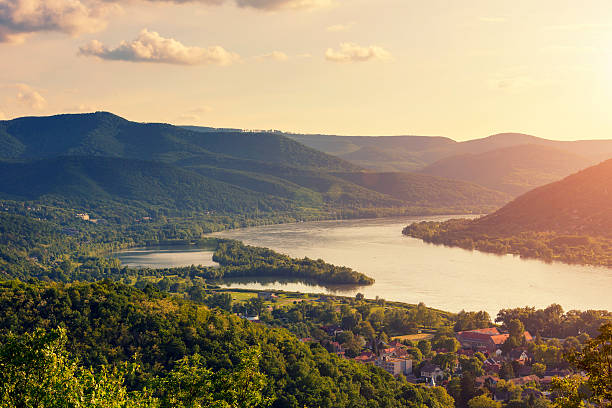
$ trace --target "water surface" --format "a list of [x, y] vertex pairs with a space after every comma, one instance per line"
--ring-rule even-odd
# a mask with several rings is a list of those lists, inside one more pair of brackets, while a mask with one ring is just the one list
[[512, 255], [503, 256], [434, 245], [401, 235], [402, 229], [410, 223], [419, 220], [442, 220], [449, 217], [404, 217], [388, 219], [313, 222], [266, 226], [220, 232], [216, 236], [240, 240], [248, 244], [267, 247], [294, 257], [321, 258], [328, 262], [351, 267], [376, 279], [376, 283], [372, 286], [356, 288], [328, 287], [270, 279], [257, 281], [249, 280], [229, 281], [226, 286], [255, 289], [276, 289], [317, 293], [332, 293], [352, 296], [360, 292], [371, 298], [378, 296], [390, 300], [412, 303], [423, 302], [429, 306], [455, 312], [462, 310], [486, 310], [494, 317], [500, 308], [529, 306], [544, 307], [554, 303], [560, 303], [565, 309], [612, 309], [612, 270], [606, 268], [564, 265], [559, 263], [549, 264], [535, 260], [524, 260]]
[[211, 266], [219, 265], [212, 260], [214, 250], [198, 248], [193, 246], [179, 245], [175, 246], [157, 246], [137, 248], [133, 248], [121, 251], [114, 254], [124, 265], [134, 268], [166, 268], [196, 265]]

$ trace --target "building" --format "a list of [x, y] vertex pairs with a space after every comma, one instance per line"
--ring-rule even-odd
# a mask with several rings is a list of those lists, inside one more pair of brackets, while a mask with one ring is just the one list
[[403, 358], [383, 357], [376, 360], [375, 363], [376, 366], [380, 367], [392, 375], [396, 376], [401, 374], [408, 375], [412, 373], [412, 360]]
[[[506, 333], [500, 333], [498, 329], [494, 327], [490, 328], [480, 329], [458, 332], [456, 336], [462, 347], [480, 351], [485, 351], [489, 353], [495, 353], [508, 338], [510, 334]], [[532, 341], [533, 339], [529, 332], [525, 331], [524, 336], [526, 341]]]
[[438, 366], [432, 363], [428, 362], [423, 365], [421, 369], [421, 377], [424, 378], [427, 383], [433, 385], [443, 380], [444, 376], [444, 371]]

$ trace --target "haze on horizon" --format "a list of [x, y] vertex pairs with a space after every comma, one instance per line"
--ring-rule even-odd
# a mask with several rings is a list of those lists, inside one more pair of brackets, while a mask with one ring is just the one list
[[137, 121], [258, 129], [278, 129], [291, 132], [362, 135], [437, 135], [463, 141], [503, 132], [522, 132], [551, 140], [612, 139], [612, 116], [608, 114], [612, 95], [612, 10], [606, 0], [588, 1], [588, 6], [567, 0], [499, 2], [476, 0], [461, 3], [435, 0], [426, 3], [400, 0], [129, 0], [0, 0], [0, 120], [20, 116], [103, 110]]

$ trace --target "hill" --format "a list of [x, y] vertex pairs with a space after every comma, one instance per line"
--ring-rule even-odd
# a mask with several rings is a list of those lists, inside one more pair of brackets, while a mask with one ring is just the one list
[[485, 206], [494, 203], [503, 203], [509, 201], [509, 196], [503, 193], [487, 189], [475, 184], [438, 177], [413, 173], [400, 173], [396, 172], [384, 173], [355, 172], [338, 175], [343, 178], [361, 186], [374, 190], [415, 206], [426, 206], [430, 203], [434, 202], [440, 205], [450, 207], [459, 205], [465, 207], [477, 204]]
[[[4, 395], [21, 400], [25, 379], [42, 382], [39, 386], [46, 390], [52, 389], [56, 382], [40, 380], [65, 373], [56, 367], [69, 356], [84, 367], [103, 374], [93, 382], [99, 402], [90, 406], [107, 406], [104, 401], [112, 398], [105, 392], [108, 378], [118, 374], [113, 368], [129, 362], [137, 363], [140, 369], [120, 379], [116, 388], [123, 389], [124, 383], [133, 392], [147, 388], [165, 403], [123, 404], [119, 406], [185, 407], [190, 406], [256, 407], [361, 407], [453, 407], [453, 399], [441, 387], [422, 387], [398, 380], [380, 368], [370, 364], [362, 364], [331, 354], [317, 343], [303, 343], [288, 331], [249, 322], [217, 309], [212, 310], [199, 303], [179, 299], [148, 286], [143, 290], [110, 281], [80, 283], [71, 285], [11, 282], [0, 282], [0, 365], [23, 374], [18, 380], [3, 389]], [[74, 383], [71, 374], [62, 379], [55, 391], [57, 395], [66, 394], [63, 384]], [[245, 395], [250, 398], [262, 394], [270, 404], [243, 402]], [[63, 342], [52, 342], [59, 336], [50, 336], [58, 326], [64, 329]], [[215, 390], [213, 376], [207, 373], [214, 373], [225, 387]], [[134, 396], [112, 390], [121, 400]], [[4, 369], [0, 378], [14, 379]], [[245, 353], [249, 353], [253, 358], [245, 364]]]
[[404, 234], [419, 238], [429, 242], [499, 253], [512, 253], [527, 257], [575, 263], [612, 266], [612, 160], [608, 160], [567, 177], [562, 180], [529, 191], [492, 214], [473, 220], [452, 220], [441, 223], [418, 223], [404, 228]]
[[516, 196], [533, 188], [559, 179], [576, 171], [612, 157], [612, 140], [592, 140], [562, 141], [550, 140], [519, 133], [501, 133], [483, 138], [459, 142], [444, 137], [400, 136], [337, 136], [315, 135], [286, 135], [304, 144], [337, 156], [369, 170], [383, 172], [417, 172], [468, 181]]
[[541, 232], [552, 231], [565, 234], [583, 234], [591, 236], [602, 236], [612, 238], [612, 160], [608, 160], [597, 165], [593, 166], [567, 177], [560, 181], [537, 188], [521, 196], [494, 213], [475, 222], [476, 227], [488, 230], [497, 230], [514, 233], [525, 231], [537, 231]]
[[527, 144], [500, 148], [482, 153], [471, 153], [444, 158], [422, 169], [421, 173], [442, 177], [454, 178], [478, 184], [493, 189], [500, 190], [515, 196], [539, 186], [550, 183], [591, 165], [591, 160], [573, 153], [550, 146], [533, 144]]
[[[303, 145], [277, 132], [248, 132], [231, 129], [197, 128], [183, 128], [165, 124], [132, 122], [107, 112], [43, 117], [26, 117], [0, 122], [0, 166], [8, 177], [0, 182], [0, 198], [25, 200], [69, 206], [83, 210], [106, 210], [124, 213], [139, 212], [175, 214], [207, 213], [211, 211], [233, 214], [257, 214], [288, 211], [307, 214], [361, 214], [363, 210], [384, 209], [385, 214], [397, 213], [398, 209], [410, 207], [410, 213], [489, 210], [504, 203], [501, 198], [485, 194], [473, 196], [486, 197], [472, 203], [465, 201], [438, 201], [419, 196], [425, 190], [415, 186], [411, 197], [387, 194], [382, 186], [366, 186], [336, 175], [362, 172], [361, 168], [346, 161]], [[446, 197], [452, 197], [453, 182], [448, 182]], [[415, 202], [421, 203], [419, 208], [414, 207]]]
[[158, 162], [94, 156], [66, 156], [56, 158], [22, 162], [0, 162], [0, 171], [4, 176], [0, 181], [0, 190], [6, 198], [21, 200], [48, 201], [56, 198], [78, 207], [80, 202], [96, 208], [96, 202], [106, 205], [115, 202], [133, 206], [172, 209], [182, 213], [190, 211], [234, 213], [246, 211], [258, 207], [265, 211], [287, 209], [288, 204], [279, 199], [258, 195], [243, 189], [205, 177], [197, 173]]
[[0, 152], [0, 158], [11, 159], [26, 159], [45, 158], [66, 155], [92, 155], [172, 162], [197, 158], [203, 162], [216, 160], [223, 161], [227, 156], [242, 159], [264, 161], [270, 163], [288, 164], [294, 167], [339, 170], [357, 170], [356, 166], [298, 143], [281, 135], [271, 133], [221, 132], [196, 132], [166, 124], [132, 122], [107, 112], [98, 112], [87, 114], [68, 114], [45, 117], [26, 117], [0, 122], [0, 146], [7, 147]]

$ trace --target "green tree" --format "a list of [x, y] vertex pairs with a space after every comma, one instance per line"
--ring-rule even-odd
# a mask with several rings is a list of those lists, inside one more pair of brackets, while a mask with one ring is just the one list
[[612, 323], [604, 324], [600, 329], [600, 335], [586, 343], [582, 351], [570, 353], [568, 356], [569, 361], [577, 368], [584, 370], [588, 373], [588, 378], [587, 383], [593, 393], [592, 400], [599, 402], [606, 400], [612, 402]]
[[532, 374], [539, 376], [539, 377], [543, 377], [546, 371], [546, 365], [545, 365], [541, 363], [534, 363], [531, 368], [532, 370]]
[[501, 408], [501, 402], [495, 401], [489, 397], [485, 395], [481, 395], [473, 398], [468, 402], [468, 408]]

